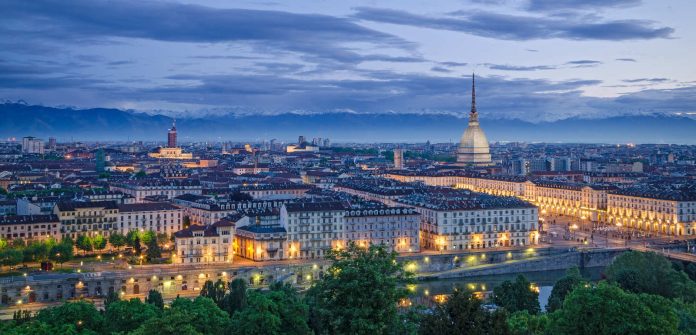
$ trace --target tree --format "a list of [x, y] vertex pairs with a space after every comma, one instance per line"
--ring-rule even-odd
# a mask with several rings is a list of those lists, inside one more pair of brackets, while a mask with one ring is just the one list
[[6, 248], [0, 251], [0, 261], [2, 265], [7, 266], [11, 266], [9, 267], [15, 266], [21, 263], [23, 259], [23, 255], [22, 251], [16, 248]]
[[66, 324], [74, 326], [76, 330], [94, 333], [100, 333], [104, 328], [105, 322], [104, 318], [95, 307], [93, 304], [82, 301], [65, 303], [57, 307], [48, 308], [41, 310], [37, 313], [36, 320], [58, 328]]
[[654, 294], [669, 298], [680, 298], [688, 302], [696, 302], [696, 283], [690, 280], [684, 272], [676, 271], [665, 257], [652, 252], [643, 252], [631, 251], [624, 253], [616, 258], [606, 269], [606, 275], [608, 280], [616, 283], [625, 290], [636, 293], [643, 293]]
[[496, 334], [503, 334], [507, 333], [507, 324], [499, 320], [505, 320], [504, 312], [489, 312], [483, 309], [482, 302], [469, 291], [456, 287], [452, 294], [444, 304], [436, 306], [432, 312], [424, 316], [420, 328], [420, 334], [427, 335], [449, 335], [462, 334], [473, 335]]
[[247, 290], [247, 283], [244, 279], [240, 278], [236, 278], [228, 284], [228, 292], [225, 296], [224, 300], [223, 309], [229, 313], [232, 317], [236, 312], [246, 306]]
[[170, 242], [170, 240], [169, 236], [165, 233], [157, 233], [156, 236], [157, 243], [162, 246]]
[[227, 313], [219, 309], [211, 299], [203, 297], [198, 297], [192, 301], [188, 299], [180, 298], [175, 299], [169, 308], [164, 310], [162, 317], [149, 320], [131, 334], [153, 335], [157, 334], [166, 335], [175, 335], [182, 334], [186, 335], [201, 334], [223, 334], [228, 329], [230, 322], [229, 317]]
[[182, 221], [183, 229], [189, 228], [188, 227], [191, 225], [191, 221], [189, 216], [184, 216]]
[[140, 235], [141, 235], [138, 231], [132, 230], [127, 233], [126, 238], [126, 242], [128, 246], [132, 247], [135, 253], [139, 255], [142, 252], [142, 248]]
[[679, 319], [679, 326], [678, 328], [681, 333], [687, 335], [696, 335], [696, 304], [690, 303], [685, 303], [679, 300], [675, 300], [672, 305]]
[[562, 308], [551, 314], [547, 330], [548, 334], [585, 335], [628, 334], [643, 335], [654, 334], [678, 334], [679, 319], [674, 311], [670, 307], [670, 301], [659, 296], [642, 294], [633, 294], [624, 291], [616, 285], [605, 283], [601, 283], [596, 286], [579, 286], [568, 295], [563, 303]]
[[153, 260], [159, 258], [161, 258], [161, 250], [156, 238], [150, 238], [146, 244], [147, 248], [147, 256], [148, 260]]
[[133, 242], [133, 246], [135, 254], [138, 255], [142, 254], [142, 248], [140, 238], [137, 234]]
[[516, 312], [509, 316], [507, 320], [511, 335], [544, 335], [548, 323], [548, 318], [546, 314], [538, 315], [529, 314], [526, 310], [522, 311]]
[[257, 291], [253, 291], [248, 294], [247, 307], [237, 312], [232, 319], [230, 328], [232, 334], [259, 335], [275, 335], [280, 334], [281, 328], [281, 320], [277, 305], [263, 293]]
[[361, 248], [352, 242], [344, 249], [330, 251], [327, 258], [333, 262], [322, 279], [315, 282], [307, 293], [307, 302], [310, 308], [310, 327], [318, 334], [328, 333], [337, 334], [384, 334], [398, 332], [400, 327], [397, 306], [398, 301], [406, 297], [408, 292], [401, 284], [409, 282], [411, 275], [403, 270], [403, 264], [396, 262], [396, 253], [387, 251], [383, 246], [371, 246], [367, 248]]
[[83, 250], [84, 254], [85, 254], [89, 251], [93, 251], [93, 245], [92, 241], [90, 237], [86, 235], [79, 235], [76, 241], [76, 245], [78, 249]]
[[219, 279], [215, 282], [208, 280], [206, 281], [201, 289], [200, 294], [201, 297], [206, 297], [211, 299], [217, 306], [221, 307], [225, 296], [225, 283]]
[[145, 322], [159, 316], [159, 311], [155, 306], [141, 302], [141, 300], [137, 298], [133, 298], [129, 300], [121, 300], [113, 302], [106, 306], [106, 310], [104, 315], [108, 326], [109, 332], [121, 332], [126, 333], [136, 329]]
[[19, 309], [21, 310], [17, 310], [13, 313], [13, 317], [12, 319], [14, 322], [19, 324], [27, 322], [31, 320], [32, 316], [32, 312], [27, 310], [23, 310]]
[[118, 292], [113, 291], [108, 293], [104, 300], [104, 304], [107, 309], [109, 305], [113, 303], [121, 300]]
[[299, 297], [296, 290], [290, 284], [275, 283], [270, 287], [270, 291], [253, 291], [249, 292], [247, 305], [233, 315], [230, 331], [234, 334], [270, 334], [308, 335], [312, 333], [307, 323], [307, 318], [308, 308]]
[[512, 313], [525, 310], [532, 314], [537, 314], [540, 312], [540, 308], [538, 298], [538, 292], [534, 289], [529, 281], [522, 275], [518, 275], [514, 282], [504, 281], [501, 285], [494, 288], [491, 300], [497, 305], [504, 308], [509, 312]]
[[0, 238], [0, 251], [4, 249], [9, 245], [7, 241], [7, 240]]
[[135, 243], [136, 239], [139, 240], [139, 236], [140, 234], [139, 232], [135, 230], [130, 230], [126, 235], [126, 244], [131, 247], [134, 248], [135, 248]]
[[585, 283], [577, 266], [567, 270], [566, 275], [557, 281], [554, 285], [545, 310], [550, 313], [560, 308], [567, 294], [571, 292], [577, 286]]
[[118, 233], [112, 233], [109, 237], [109, 243], [118, 250], [122, 247], [126, 245], [127, 241], [126, 240], [126, 236], [123, 235]]
[[271, 284], [270, 290], [266, 295], [276, 304], [281, 322], [281, 329], [283, 334], [294, 335], [300, 335], [311, 334], [312, 332], [308, 326], [308, 307], [300, 298], [296, 289], [289, 284], [278, 283]]
[[77, 325], [71, 324], [52, 325], [36, 320], [31, 321], [19, 324], [8, 322], [0, 323], [0, 334], [7, 335], [33, 335], [54, 334], [59, 335], [78, 334]]
[[17, 248], [22, 248], [26, 247], [26, 243], [25, 243], [24, 239], [20, 238], [15, 238], [12, 242], [12, 247]]
[[147, 175], [145, 171], [143, 170], [138, 171], [135, 175], [135, 178], [138, 179], [142, 179], [146, 177], [147, 177]]
[[23, 255], [23, 262], [31, 262], [35, 260], [35, 255], [36, 249], [30, 245], [29, 245], [22, 248], [18, 248], [19, 251], [20, 249]]
[[72, 259], [73, 257], [73, 246], [69, 242], [63, 241], [61, 243], [57, 244], [52, 247], [50, 252], [49, 259], [58, 263], [62, 264]]
[[155, 290], [149, 290], [148, 295], [146, 298], [145, 302], [154, 306], [160, 310], [164, 309], [164, 303], [162, 295], [159, 291]]
[[94, 249], [97, 250], [102, 250], [106, 248], [107, 240], [101, 235], [95, 235], [92, 239], [92, 244]]
[[146, 245], [150, 244], [154, 239], [156, 244], [156, 239], [157, 237], [155, 232], [151, 230], [148, 230], [148, 231], [140, 233], [140, 241]]

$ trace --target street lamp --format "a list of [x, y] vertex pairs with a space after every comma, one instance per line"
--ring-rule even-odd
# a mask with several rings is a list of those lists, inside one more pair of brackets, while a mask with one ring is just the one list
[[569, 228], [572, 234], [572, 239], [575, 239], [575, 232], [578, 228], [578, 225], [576, 224], [572, 224]]

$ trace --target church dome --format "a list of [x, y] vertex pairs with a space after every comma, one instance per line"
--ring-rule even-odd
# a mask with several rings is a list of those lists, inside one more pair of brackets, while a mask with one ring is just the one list
[[460, 139], [460, 143], [457, 152], [457, 160], [458, 164], [465, 165], [484, 166], [491, 165], [491, 155], [488, 141], [484, 133], [479, 124], [475, 101], [475, 88], [474, 79], [472, 75], [472, 103], [468, 126]]
[[484, 132], [479, 125], [469, 125], [461, 137], [459, 147], [460, 149], [464, 149], [468, 148], [477, 149], [477, 148], [484, 149], [487, 154], [489, 151], [489, 144], [486, 136]]

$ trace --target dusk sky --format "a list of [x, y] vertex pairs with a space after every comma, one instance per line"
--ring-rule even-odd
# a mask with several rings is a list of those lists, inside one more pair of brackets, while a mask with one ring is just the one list
[[469, 110], [471, 72], [477, 73], [477, 102], [482, 117], [539, 120], [654, 113], [696, 113], [696, 19], [696, 3], [692, 0], [538, 0], [516, 1], [494, 0], [447, 1], [175, 1], [3, 0], [0, 5], [0, 99], [55, 106], [100, 107], [154, 111], [164, 114], [201, 116], [207, 113], [320, 113], [333, 112], [378, 113], [440, 113], [463, 114]]

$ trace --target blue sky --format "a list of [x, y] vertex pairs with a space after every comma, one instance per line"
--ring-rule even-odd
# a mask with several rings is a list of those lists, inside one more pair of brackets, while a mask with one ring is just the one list
[[7, 0], [0, 2], [0, 98], [54, 106], [107, 107], [197, 116], [213, 113], [318, 113], [335, 112], [374, 113], [443, 113], [465, 115], [469, 107], [470, 74], [477, 72], [477, 104], [484, 118], [521, 118], [534, 121], [649, 113], [696, 113], [696, 67], [692, 61], [696, 51], [696, 3], [691, 0], [585, 0], [355, 1], [181, 1]]

